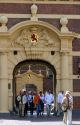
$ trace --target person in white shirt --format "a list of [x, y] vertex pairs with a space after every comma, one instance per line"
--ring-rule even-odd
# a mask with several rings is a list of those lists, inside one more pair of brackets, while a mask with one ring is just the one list
[[22, 97], [22, 116], [25, 116], [25, 105], [27, 101], [26, 95], [26, 91], [24, 91]]
[[53, 94], [52, 96], [50, 89], [49, 92], [45, 95], [45, 99], [46, 107], [47, 114], [49, 117], [51, 110], [51, 104], [53, 103], [54, 99]]
[[62, 112], [62, 101], [64, 96], [64, 92], [62, 91], [61, 90], [58, 94], [57, 99], [57, 117], [58, 115], [59, 117]]

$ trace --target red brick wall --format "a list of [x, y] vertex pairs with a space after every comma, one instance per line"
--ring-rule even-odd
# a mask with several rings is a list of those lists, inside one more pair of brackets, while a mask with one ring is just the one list
[[25, 18], [9, 18], [8, 20], [7, 27], [8, 25], [8, 29], [17, 24], [23, 21], [27, 21], [26, 20]]
[[73, 96], [73, 106], [75, 109], [80, 108], [80, 97], [79, 96], [75, 96], [74, 98]]
[[80, 92], [80, 79], [73, 79], [73, 92]]
[[72, 43], [72, 50], [75, 51], [80, 51], [80, 39], [75, 38]]
[[[42, 14], [80, 14], [80, 5], [76, 4], [78, 5], [74, 4], [70, 4], [72, 5], [66, 4], [36, 4], [38, 7], [38, 15], [39, 13]], [[30, 8], [32, 4], [28, 4], [14, 3], [0, 3], [0, 13], [15, 13], [16, 15], [16, 13], [20, 14], [24, 13], [25, 15], [26, 13], [29, 14], [30, 12]]]
[[73, 56], [73, 61], [72, 59], [73, 63], [73, 67], [72, 65], [73, 69], [73, 73], [74, 75], [78, 75], [78, 63], [80, 60], [79, 61], [79, 56]]
[[31, 4], [21, 4], [17, 3], [19, 4], [15, 3], [0, 3], [0, 13], [6, 13], [11, 14], [9, 13], [20, 14], [29, 14], [30, 12], [30, 10]]
[[69, 30], [77, 33], [80, 33], [80, 19], [69, 19], [68, 22], [68, 26]]

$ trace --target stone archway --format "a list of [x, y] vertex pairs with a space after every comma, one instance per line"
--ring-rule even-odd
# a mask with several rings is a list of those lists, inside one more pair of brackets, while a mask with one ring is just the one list
[[[13, 28], [8, 31], [12, 34], [12, 36], [10, 43], [9, 41], [11, 49], [8, 54], [8, 58], [9, 72], [9, 81], [11, 84], [11, 90], [13, 85], [14, 87], [12, 80], [13, 82], [13, 73], [15, 66], [24, 60], [40, 60], [45, 61], [52, 65], [56, 70], [58, 76], [59, 75], [60, 77], [60, 61], [56, 63], [56, 61], [60, 60], [60, 37], [59, 39], [60, 32], [53, 26], [47, 23], [40, 21], [36, 22], [30, 21], [26, 21], [19, 24]], [[37, 35], [37, 41], [33, 43], [30, 41], [32, 41], [31, 37], [33, 34]], [[9, 99], [10, 105], [10, 110], [11, 108], [11, 104], [13, 99], [12, 94], [13, 96], [13, 90], [12, 93], [10, 92], [9, 91], [10, 95]], [[56, 82], [58, 80], [55, 80], [55, 84]], [[57, 88], [60, 88], [60, 84], [59, 87]]]
[[[14, 77], [13, 82], [13, 100], [14, 104], [12, 105], [15, 105], [15, 98], [16, 94], [19, 94], [17, 93], [22, 89], [20, 86], [24, 87], [26, 81], [26, 85], [32, 85], [32, 83], [33, 81], [33, 85], [37, 87], [36, 90], [37, 88], [37, 92], [41, 91], [45, 91], [44, 92], [48, 90], [52, 90], [52, 93], [53, 91], [55, 95], [56, 93], [56, 83], [57, 85], [56, 80], [56, 71], [53, 65], [52, 65], [46, 61], [44, 61], [39, 59], [37, 60], [26, 60], [21, 62], [17, 65], [16, 66], [14, 69], [13, 76], [14, 76], [13, 79]], [[42, 75], [45, 74], [40, 72], [40, 75], [37, 71], [37, 75], [36, 73], [34, 73], [31, 69], [30, 72], [28, 68], [27, 65], [33, 65], [34, 67], [33, 67], [32, 67], [34, 71], [34, 68], [35, 67], [36, 70], [36, 65], [40, 66], [38, 65], [40, 65], [44, 67], [44, 66], [51, 70], [53, 74], [52, 78], [48, 76], [48, 77]], [[27, 68], [23, 74], [22, 73], [18, 75], [19, 74], [17, 74], [19, 70], [20, 72], [20, 68], [21, 70], [21, 72], [23, 68], [20, 67], [24, 66], [23, 65], [26, 67], [27, 67]], [[46, 80], [47, 84], [45, 85], [48, 85], [45, 90], [43, 84], [44, 84]], [[39, 67], [40, 71], [44, 69], [41, 69], [43, 67]], [[32, 78], [31, 77], [29, 81], [28, 77], [30, 74], [30, 78], [31, 76]], [[23, 78], [25, 80], [22, 80], [22, 77], [25, 77], [25, 79]], [[15, 88], [18, 86], [18, 90]], [[16, 80], [15, 78], [17, 78], [17, 81]], [[45, 69], [44, 71], [46, 72]], [[18, 83], [15, 82], [17, 82], [18, 80]], [[56, 97], [55, 100], [56, 102]], [[54, 79], [53, 77], [54, 75]], [[16, 85], [17, 83], [18, 85]], [[38, 72], [38, 69], [37, 70]], [[19, 89], [20, 87], [20, 90]]]

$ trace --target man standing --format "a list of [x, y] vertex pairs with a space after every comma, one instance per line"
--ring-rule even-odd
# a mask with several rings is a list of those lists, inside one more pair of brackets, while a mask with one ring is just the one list
[[51, 110], [51, 104], [52, 104], [54, 100], [53, 93], [52, 95], [50, 89], [49, 92], [45, 95], [45, 99], [46, 107], [47, 114], [49, 117]]
[[61, 90], [58, 94], [57, 99], [57, 116], [60, 116], [60, 114], [62, 111], [62, 101], [64, 96], [64, 92], [62, 91]]
[[33, 95], [32, 91], [29, 91], [28, 100], [28, 102], [30, 110], [30, 115], [33, 116], [34, 106], [33, 99]]

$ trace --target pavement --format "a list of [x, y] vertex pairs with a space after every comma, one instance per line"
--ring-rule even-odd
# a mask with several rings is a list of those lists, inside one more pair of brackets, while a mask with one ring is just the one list
[[[33, 121], [35, 122], [30, 121], [26, 120], [28, 121], [23, 120], [25, 121], [20, 120], [22, 121], [18, 120], [20, 121], [16, 120], [0, 120], [0, 125], [65, 125], [60, 121], [57, 122], [57, 121], [50, 122], [52, 121], [46, 122], [47, 121], [43, 122], [39, 122]], [[76, 121], [73, 121], [73, 125], [80, 125], [80, 122]]]
[[[32, 117], [29, 115], [25, 117], [20, 117], [15, 114], [5, 113], [0, 113], [0, 125], [64, 125], [62, 119], [62, 115], [59, 117], [56, 116], [51, 114], [49, 117], [45, 114], [46, 115], [42, 116], [37, 117], [34, 113], [34, 116]], [[80, 110], [75, 110], [77, 111], [73, 111], [73, 118], [72, 125], [80, 125]]]

